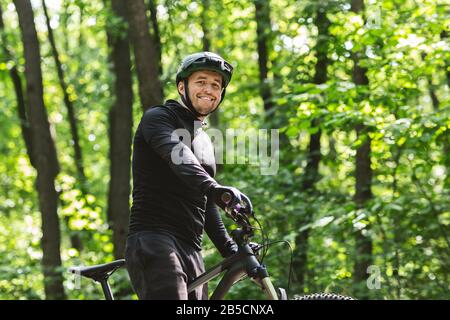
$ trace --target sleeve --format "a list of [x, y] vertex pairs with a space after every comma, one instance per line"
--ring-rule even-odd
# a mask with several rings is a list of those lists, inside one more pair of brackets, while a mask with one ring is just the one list
[[[177, 120], [175, 115], [165, 108], [161, 107], [155, 107], [145, 112], [141, 122], [141, 127], [144, 138], [151, 147], [170, 167], [179, 178], [187, 184], [198, 190], [204, 195], [217, 183], [205, 170], [201, 165], [190, 148], [180, 141], [180, 136], [176, 135], [177, 130], [176, 126]], [[181, 156], [182, 161], [174, 161], [173, 156]]]
[[207, 234], [220, 253], [223, 257], [227, 257], [236, 252], [237, 250], [237, 245], [228, 234], [220, 215], [217, 207], [214, 202], [208, 199], [206, 207], [205, 220], [205, 230]]

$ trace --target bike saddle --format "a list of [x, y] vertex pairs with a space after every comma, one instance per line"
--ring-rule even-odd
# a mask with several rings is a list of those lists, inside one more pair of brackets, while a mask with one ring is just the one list
[[87, 266], [73, 267], [69, 268], [69, 272], [80, 275], [85, 277], [90, 278], [96, 281], [100, 281], [105, 280], [113, 273], [119, 268], [125, 265], [125, 259], [121, 259], [109, 263], [91, 266]]

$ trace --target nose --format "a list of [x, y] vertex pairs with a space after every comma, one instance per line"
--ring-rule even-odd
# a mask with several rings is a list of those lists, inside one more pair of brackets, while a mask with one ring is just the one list
[[210, 93], [214, 91], [213, 89], [213, 85], [211, 84], [206, 84], [204, 87], [204, 92], [206, 93]]

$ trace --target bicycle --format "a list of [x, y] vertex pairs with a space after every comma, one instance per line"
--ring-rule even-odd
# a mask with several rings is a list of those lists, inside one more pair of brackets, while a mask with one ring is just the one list
[[[266, 242], [265, 238], [261, 225], [255, 216], [253, 212], [248, 213], [244, 205], [241, 203], [232, 208], [225, 210], [226, 215], [234, 221], [239, 227], [231, 232], [232, 237], [238, 246], [237, 252], [233, 255], [225, 259], [196, 278], [188, 283], [188, 294], [196, 288], [203, 285], [223, 273], [225, 273], [209, 298], [211, 300], [222, 300], [235, 283], [248, 277], [260, 287], [265, 293], [269, 300], [288, 300], [286, 289], [280, 288], [275, 288], [270, 278], [266, 267], [262, 262], [265, 253], [260, 254], [261, 249], [266, 249], [268, 245], [261, 245], [250, 241], [254, 234], [254, 230], [261, 230], [263, 237], [263, 242]], [[73, 267], [69, 268], [69, 272], [85, 277], [100, 283], [106, 300], [115, 300], [110, 286], [108, 282], [109, 277], [118, 269], [126, 266], [126, 262], [123, 258], [109, 263], [84, 267]], [[318, 293], [302, 296], [295, 296], [293, 300], [353, 300], [353, 297], [330, 293]], [[250, 219], [255, 220], [259, 226], [259, 229], [252, 226]]]

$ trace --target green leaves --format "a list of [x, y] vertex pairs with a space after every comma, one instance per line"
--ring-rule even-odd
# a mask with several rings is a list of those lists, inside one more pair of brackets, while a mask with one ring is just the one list
[[[365, 1], [365, 14], [351, 13], [348, 1], [270, 1], [271, 16], [268, 77], [274, 108], [266, 113], [260, 95], [255, 13], [253, 1], [211, 1], [203, 19], [203, 2], [177, 1], [158, 1], [157, 7], [162, 46], [163, 81], [166, 98], [177, 98], [174, 82], [174, 74], [183, 54], [203, 49], [203, 22], [210, 38], [210, 50], [223, 54], [236, 68], [226, 98], [218, 111], [220, 127], [254, 129], [270, 126], [280, 130], [280, 166], [276, 175], [260, 176], [259, 168], [246, 165], [225, 165], [217, 178], [220, 182], [238, 187], [249, 195], [268, 235], [271, 240], [288, 239], [292, 244], [308, 231], [308, 241], [300, 241], [293, 254], [301, 257], [301, 250], [307, 250], [305, 286], [291, 285], [307, 292], [338, 289], [350, 293], [354, 289], [355, 233], [365, 231], [373, 244], [373, 263], [382, 270], [382, 289], [371, 291], [374, 298], [447, 298], [448, 249], [446, 232], [450, 222], [449, 182], [450, 164], [450, 100], [448, 85], [450, 53], [448, 39], [448, 5], [444, 0], [426, 1], [400, 0]], [[43, 57], [44, 95], [62, 167], [56, 186], [61, 200], [59, 208], [62, 230], [62, 256], [64, 265], [101, 263], [112, 259], [111, 232], [107, 225], [106, 208], [109, 174], [108, 112], [115, 96], [108, 54], [106, 31], [119, 38], [126, 36], [127, 23], [110, 12], [109, 2], [74, 0], [52, 5], [50, 14], [58, 23], [54, 31], [80, 124], [81, 147], [85, 156], [88, 194], [84, 197], [74, 176], [70, 129], [57, 83], [57, 73], [49, 59], [50, 48], [44, 30], [38, 30]], [[0, 252], [0, 299], [21, 298], [36, 299], [44, 297], [40, 264], [40, 217], [34, 182], [36, 173], [29, 163], [22, 138], [14, 91], [9, 72], [14, 63], [23, 76], [24, 62], [17, 18], [12, 6], [4, 7], [5, 32], [13, 58], [0, 51]], [[370, 137], [371, 143], [370, 164], [373, 171], [372, 184], [373, 199], [362, 208], [356, 208], [353, 198], [355, 191], [355, 151]], [[308, 164], [310, 136], [321, 132], [317, 181], [314, 192], [303, 190], [302, 185]], [[271, 249], [267, 259], [270, 273], [281, 286], [286, 286], [289, 250], [276, 247]], [[75, 290], [67, 278], [68, 295], [72, 298], [98, 298], [98, 288], [84, 284], [86, 291]], [[232, 298], [257, 298], [260, 290], [244, 283], [232, 292]], [[369, 85], [354, 85], [353, 72], [355, 54], [361, 67], [366, 69]], [[320, 38], [316, 20], [318, 3], [330, 21], [327, 35]], [[210, 242], [205, 251], [207, 265], [218, 263], [219, 259]], [[69, 237], [75, 233], [80, 236], [85, 247], [81, 252], [72, 247]], [[135, 96], [134, 120], [136, 126], [142, 114]], [[327, 64], [319, 66], [319, 52], [326, 47]], [[121, 288], [128, 286], [128, 279], [122, 275], [116, 284]], [[366, 129], [358, 138], [354, 129], [362, 123]], [[326, 73], [326, 82], [318, 85], [316, 75]], [[35, 7], [36, 20], [42, 19], [41, 7]]]

